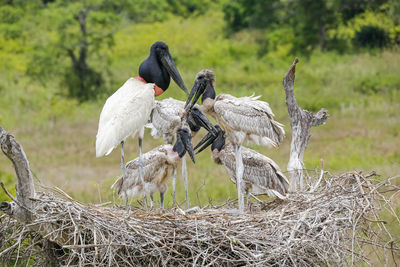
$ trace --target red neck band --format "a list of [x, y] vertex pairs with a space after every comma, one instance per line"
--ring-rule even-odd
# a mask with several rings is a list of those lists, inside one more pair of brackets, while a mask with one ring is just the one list
[[[163, 90], [155, 84], [154, 85], [155, 97], [156, 97], [162, 94], [163, 92], [164, 94], [164, 90]], [[134, 78], [145, 83], [148, 83], [141, 77], [139, 76]]]

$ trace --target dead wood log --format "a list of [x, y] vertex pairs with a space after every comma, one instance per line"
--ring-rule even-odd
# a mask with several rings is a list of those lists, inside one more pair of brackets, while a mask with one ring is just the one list
[[26, 223], [30, 221], [32, 215], [30, 211], [33, 205], [31, 198], [35, 197], [35, 191], [32, 176], [26, 155], [22, 147], [15, 139], [12, 135], [8, 133], [0, 126], [0, 141], [1, 149], [3, 152], [10, 160], [13, 164], [17, 178], [17, 183], [16, 190], [17, 194], [15, 199], [5, 190], [4, 186], [2, 186], [4, 190], [13, 201], [11, 202], [4, 202], [0, 203], [0, 211], [1, 211], [17, 219], [18, 221]]
[[287, 168], [289, 175], [291, 184], [290, 189], [292, 191], [296, 191], [303, 190], [304, 186], [304, 176], [303, 171], [304, 167], [303, 158], [310, 136], [310, 130], [312, 126], [318, 126], [325, 123], [329, 116], [326, 109], [323, 108], [315, 114], [299, 107], [295, 98], [294, 92], [295, 68], [299, 60], [297, 57], [289, 68], [283, 80], [283, 84], [286, 96], [286, 103], [288, 110], [292, 132], [292, 139], [290, 149], [290, 157]]
[[[0, 211], [5, 213], [19, 222], [26, 225], [34, 221], [36, 217], [34, 213], [35, 208], [34, 198], [35, 200], [35, 190], [31, 171], [29, 166], [29, 162], [24, 151], [22, 146], [18, 143], [12, 135], [8, 133], [0, 126], [0, 145], [3, 152], [10, 160], [13, 164], [17, 178], [16, 193], [16, 198], [13, 197], [6, 189], [2, 181], [0, 184], [6, 194], [11, 198], [12, 202], [4, 202], [0, 203]], [[28, 230], [39, 233], [43, 237], [45, 237], [43, 245], [50, 248], [55, 247], [59, 247], [59, 244], [65, 244], [65, 237], [61, 234], [57, 235], [51, 234], [58, 228], [49, 222], [44, 224], [37, 224], [29, 225]], [[54, 249], [47, 249], [43, 256], [47, 257], [50, 262], [53, 259]], [[20, 242], [15, 243], [20, 245]]]

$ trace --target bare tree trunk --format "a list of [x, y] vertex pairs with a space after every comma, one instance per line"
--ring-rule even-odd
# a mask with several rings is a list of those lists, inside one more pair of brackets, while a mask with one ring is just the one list
[[[31, 172], [30, 169], [28, 160], [22, 147], [15, 139], [12, 135], [8, 133], [0, 126], [0, 144], [3, 152], [12, 162], [17, 176], [16, 199], [6, 190], [3, 183], [0, 182], [0, 185], [6, 193], [13, 201], [0, 203], [0, 211], [5, 213], [16, 220], [21, 223], [27, 224], [31, 222], [35, 219], [34, 211], [35, 207], [33, 199], [35, 198], [35, 190]], [[29, 226], [30, 230], [38, 232], [51, 242], [54, 242], [58, 244], [68, 244], [66, 237], [62, 235], [53, 234], [56, 226], [50, 223], [45, 224], [38, 224]]]
[[312, 126], [317, 126], [325, 123], [328, 117], [327, 110], [323, 108], [315, 114], [312, 113], [299, 107], [295, 98], [294, 93], [295, 67], [299, 60], [296, 58], [284, 78], [283, 81], [286, 97], [286, 103], [288, 110], [292, 132], [292, 138], [290, 150], [290, 157], [287, 169], [289, 173], [291, 185], [289, 190], [294, 191], [303, 190], [304, 186], [304, 177], [303, 172], [304, 166], [303, 159], [304, 153], [310, 137], [310, 130]]
[[[17, 185], [16, 189], [17, 193], [16, 197], [13, 202], [4, 202], [0, 203], [0, 210], [16, 218], [22, 222], [29, 222], [32, 215], [30, 211], [32, 209], [33, 205], [31, 198], [35, 196], [35, 191], [32, 176], [27, 158], [23, 149], [11, 134], [7, 133], [0, 125], [0, 141], [1, 149], [6, 156], [10, 159], [13, 164], [17, 177]], [[11, 199], [13, 197], [9, 195]]]

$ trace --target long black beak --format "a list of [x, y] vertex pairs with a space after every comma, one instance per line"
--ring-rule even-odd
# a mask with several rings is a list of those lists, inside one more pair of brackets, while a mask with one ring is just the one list
[[187, 94], [189, 94], [189, 93], [185, 85], [183, 80], [180, 75], [178, 71], [174, 61], [172, 58], [172, 57], [169, 52], [161, 56], [160, 58], [163, 65], [165, 67], [172, 78], [181, 89]]
[[208, 146], [212, 144], [217, 137], [218, 136], [214, 136], [213, 133], [209, 132], [196, 146], [194, 149], [196, 150], [198, 148], [202, 145], [204, 144], [204, 146], [199, 149], [196, 153], [197, 154], [198, 154], [208, 147]]
[[[186, 110], [192, 108], [193, 106], [197, 101], [200, 96], [200, 95], [204, 93], [206, 87], [203, 80], [201, 80], [197, 79], [194, 84], [187, 100], [185, 104], [185, 108]], [[189, 106], [189, 104], [192, 99], [193, 97], [193, 100], [191, 104]]]
[[195, 162], [195, 158], [194, 151], [192, 143], [192, 139], [191, 136], [190, 131], [186, 130], [177, 130], [180, 131], [179, 135], [181, 140], [183, 144], [185, 149], [188, 153], [194, 164]]
[[217, 130], [214, 126], [208, 119], [202, 111], [197, 108], [193, 108], [189, 110], [189, 116], [191, 116], [194, 122], [198, 125], [204, 128], [209, 132], [210, 132], [215, 136], [217, 136], [218, 131]]

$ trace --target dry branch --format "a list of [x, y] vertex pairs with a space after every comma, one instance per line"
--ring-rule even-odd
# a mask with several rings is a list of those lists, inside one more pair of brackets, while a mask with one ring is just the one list
[[[35, 195], [29, 164], [21, 146], [0, 127], [0, 139], [2, 150], [12, 161], [18, 177], [17, 197], [14, 201], [0, 203], [0, 211], [7, 213], [0, 216], [0, 265], [71, 266], [157, 266], [162, 265], [175, 266], [241, 266], [245, 265], [264, 266], [335, 266], [352, 265], [359, 262], [368, 262], [369, 251], [381, 251], [386, 259], [391, 257], [399, 259], [400, 243], [399, 238], [392, 235], [388, 227], [389, 222], [400, 224], [399, 218], [391, 204], [400, 190], [390, 179], [379, 181], [373, 176], [355, 172], [336, 176], [324, 177], [324, 171], [316, 177], [317, 183], [310, 186], [311, 190], [305, 190], [288, 194], [285, 201], [261, 202], [252, 205], [250, 213], [240, 214], [231, 211], [229, 204], [211, 209], [187, 212], [179, 210], [156, 210], [149, 212], [138, 209], [128, 211], [123, 207], [109, 207], [81, 204], [59, 189], [45, 190]], [[307, 135], [301, 157], [308, 140], [310, 127], [323, 123], [328, 115], [324, 109], [315, 115], [298, 107], [294, 99], [293, 88], [295, 61], [284, 80], [285, 89], [292, 89], [287, 96], [287, 101], [294, 109], [294, 117], [299, 116], [297, 123], [307, 122], [305, 130], [300, 128], [299, 133]], [[301, 127], [294, 121], [291, 128]]]
[[32, 207], [32, 201], [29, 199], [35, 196], [35, 191], [31, 172], [29, 167], [29, 163], [23, 149], [11, 134], [7, 133], [0, 125], [0, 145], [3, 152], [10, 160], [13, 164], [16, 173], [17, 179], [17, 193], [16, 200], [12, 202], [6, 202], [0, 203], [0, 210], [8, 214], [15, 216], [18, 220], [22, 221], [27, 222], [31, 219], [31, 214], [29, 211]]
[[286, 103], [288, 110], [292, 132], [292, 139], [290, 149], [290, 157], [287, 168], [290, 176], [291, 187], [291, 191], [298, 191], [304, 189], [303, 169], [305, 169], [303, 161], [304, 153], [310, 137], [310, 130], [312, 126], [318, 126], [325, 123], [328, 117], [327, 110], [323, 108], [315, 114], [303, 109], [298, 106], [294, 93], [295, 67], [299, 60], [296, 58], [286, 74], [283, 81], [286, 97]]

